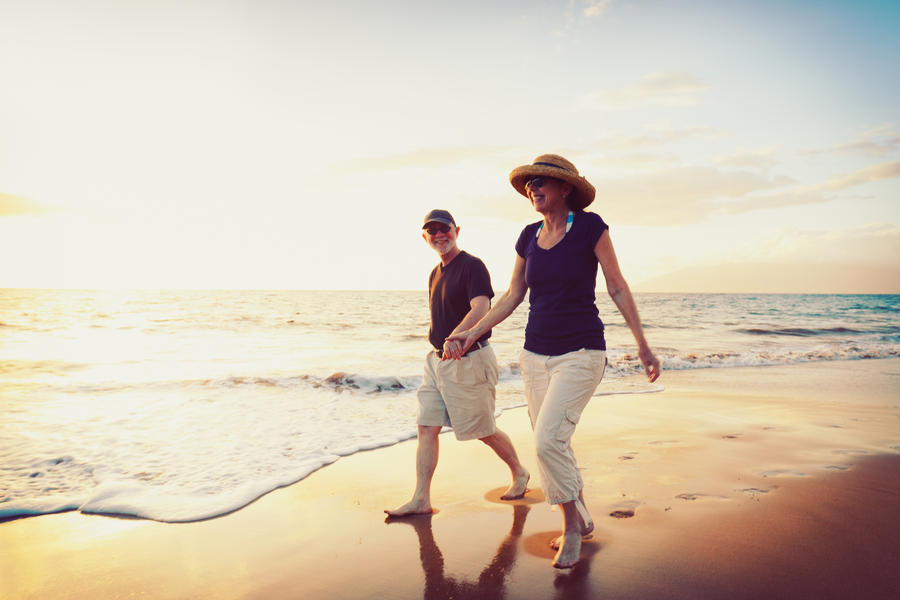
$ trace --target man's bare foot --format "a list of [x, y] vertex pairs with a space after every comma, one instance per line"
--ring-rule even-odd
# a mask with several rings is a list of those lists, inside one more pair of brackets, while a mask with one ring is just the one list
[[397, 517], [432, 514], [433, 510], [429, 502], [424, 502], [413, 500], [393, 510], [384, 510], [385, 513], [393, 517]]
[[560, 569], [567, 569], [576, 565], [580, 558], [582, 539], [581, 535], [577, 532], [568, 532], [561, 536], [562, 542], [553, 562], [553, 567]]
[[[551, 540], [549, 544], [550, 548], [554, 550], [559, 550], [560, 547], [563, 541], [564, 536], [562, 535], [558, 537]], [[590, 533], [582, 535], [582, 540], [588, 540], [593, 539], [593, 535]]]
[[530, 475], [526, 470], [524, 473], [516, 477], [512, 484], [500, 498], [502, 500], [513, 500], [523, 498], [527, 490], [527, 485], [530, 479]]

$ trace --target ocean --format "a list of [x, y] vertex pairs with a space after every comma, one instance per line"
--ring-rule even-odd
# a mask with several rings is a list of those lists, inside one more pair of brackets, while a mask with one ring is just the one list
[[[415, 438], [415, 392], [429, 347], [426, 291], [93, 291], [0, 289], [0, 520], [72, 510], [177, 523], [202, 520], [236, 511], [270, 491], [296, 482], [344, 456]], [[610, 364], [597, 396], [664, 392], [666, 370], [779, 365], [818, 361], [867, 360], [900, 356], [900, 295], [798, 295], [636, 294], [648, 339], [662, 362], [664, 376], [654, 385], [641, 379], [632, 336], [607, 295], [598, 291], [598, 307], [605, 323]], [[524, 405], [517, 362], [527, 315], [527, 300], [490, 338], [501, 366], [497, 413]]]

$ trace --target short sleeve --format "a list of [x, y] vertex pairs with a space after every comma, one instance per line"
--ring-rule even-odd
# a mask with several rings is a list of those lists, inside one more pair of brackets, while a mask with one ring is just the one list
[[605, 231], [609, 229], [609, 227], [601, 217], [595, 213], [591, 212], [585, 212], [584, 215], [589, 226], [588, 233], [590, 243], [592, 248], [595, 247], [603, 233]]
[[469, 300], [479, 296], [486, 296], [493, 299], [494, 293], [491, 284], [489, 272], [483, 262], [479, 259], [473, 257], [469, 266], [469, 275], [467, 278], [467, 294]]
[[529, 243], [534, 236], [537, 224], [530, 224], [523, 229], [516, 243], [515, 248], [517, 253], [520, 257], [525, 258]]

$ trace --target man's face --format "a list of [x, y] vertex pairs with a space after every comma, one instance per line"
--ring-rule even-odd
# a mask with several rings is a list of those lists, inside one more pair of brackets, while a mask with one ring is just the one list
[[454, 227], [438, 222], [429, 222], [423, 231], [423, 237], [430, 246], [441, 255], [451, 252], [456, 246], [456, 242], [458, 234], [458, 227]]

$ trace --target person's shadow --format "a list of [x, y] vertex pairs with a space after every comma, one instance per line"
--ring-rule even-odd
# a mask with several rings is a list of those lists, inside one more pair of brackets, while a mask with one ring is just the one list
[[386, 523], [402, 522], [413, 526], [419, 539], [421, 564], [425, 575], [424, 600], [466, 599], [481, 600], [505, 598], [505, 589], [506, 579], [515, 564], [518, 550], [518, 540], [522, 534], [526, 518], [530, 508], [526, 505], [514, 505], [513, 510], [513, 521], [511, 529], [499, 546], [493, 559], [483, 570], [476, 581], [466, 581], [444, 575], [444, 561], [443, 556], [435, 541], [432, 528], [432, 515], [425, 515], [403, 518], [387, 518]]

